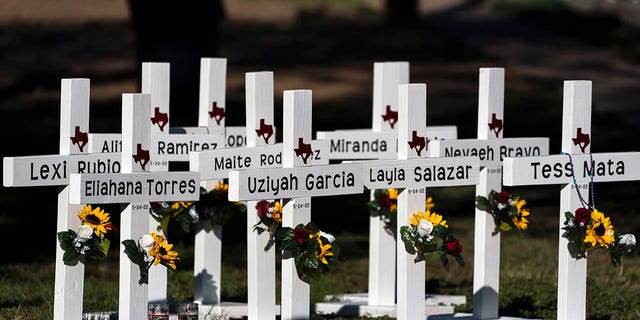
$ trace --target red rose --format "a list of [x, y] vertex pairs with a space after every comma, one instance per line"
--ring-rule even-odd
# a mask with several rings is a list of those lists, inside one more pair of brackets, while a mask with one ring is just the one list
[[445, 246], [449, 253], [453, 255], [458, 255], [462, 252], [463, 248], [463, 247], [457, 239], [455, 239], [445, 243]]
[[508, 192], [504, 191], [499, 192], [501, 193], [495, 193], [493, 197], [494, 197], [494, 199], [498, 204], [507, 205], [508, 203], [509, 197]]
[[298, 244], [302, 244], [308, 241], [310, 232], [305, 228], [295, 228], [293, 231], [294, 238]]
[[258, 202], [255, 208], [256, 208], [258, 216], [261, 218], [262, 218], [268, 214], [269, 212], [270, 206], [269, 202], [265, 200], [262, 200]]
[[378, 200], [379, 206], [382, 208], [388, 208], [391, 206], [391, 202], [388, 194], [384, 193], [380, 193]]
[[575, 212], [575, 221], [581, 225], [583, 225], [587, 223], [591, 216], [591, 211], [585, 208], [578, 208]]

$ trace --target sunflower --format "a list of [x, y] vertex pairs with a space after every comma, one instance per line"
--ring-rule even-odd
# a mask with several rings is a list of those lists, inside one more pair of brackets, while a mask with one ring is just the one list
[[110, 215], [104, 212], [104, 210], [97, 206], [93, 211], [91, 205], [85, 205], [79, 215], [79, 219], [81, 220], [82, 224], [90, 226], [94, 230], [95, 234], [101, 238], [104, 238], [104, 236], [108, 231], [112, 230], [113, 226], [110, 221]]
[[593, 221], [587, 228], [585, 237], [584, 242], [589, 243], [593, 246], [599, 245], [606, 248], [615, 241], [614, 230], [609, 217], [605, 217], [603, 213], [593, 208], [593, 212], [591, 214], [591, 218]]
[[390, 203], [389, 211], [394, 212], [398, 209], [397, 208], [398, 190], [396, 189], [388, 189], [388, 192]]
[[274, 205], [274, 206], [272, 214], [272, 219], [278, 223], [282, 223], [282, 204], [278, 201], [276, 201]]
[[149, 255], [155, 258], [152, 265], [158, 265], [156, 264], [161, 263], [171, 268], [172, 270], [176, 270], [175, 260], [179, 260], [177, 251], [172, 250], [174, 244], [168, 244], [166, 239], [161, 235], [159, 235], [155, 232], [151, 234], [155, 241], [153, 247], [149, 252]]
[[517, 211], [517, 216], [512, 217], [512, 220], [514, 224], [518, 229], [522, 230], [526, 230], [528, 226], [529, 221], [526, 217], [530, 215], [530, 213], [529, 209], [523, 207], [526, 205], [526, 200], [518, 198], [517, 197], [514, 201], [514, 206], [516, 207]]
[[221, 198], [226, 199], [228, 198], [228, 184], [221, 182], [223, 181], [218, 181], [214, 190], [213, 191], [217, 198]]
[[429, 221], [434, 227], [438, 225], [441, 225], [448, 228], [447, 222], [445, 219], [444, 221], [442, 216], [436, 213], [432, 213], [428, 210], [424, 212], [420, 211], [416, 213], [414, 213], [410, 220], [409, 220], [412, 226], [418, 226], [421, 220], [423, 219]]
[[435, 202], [434, 204], [433, 199], [431, 196], [427, 196], [426, 203], [425, 207], [427, 211], [431, 211], [435, 206]]
[[174, 202], [172, 205], [172, 210], [175, 211], [179, 210], [181, 208], [189, 208], [187, 207], [191, 206], [192, 202], [178, 201], [180, 202]]
[[331, 250], [331, 243], [323, 244], [320, 238], [320, 232], [313, 236], [315, 236], [318, 242], [318, 247], [315, 253], [316, 257], [324, 264], [329, 264], [325, 257], [329, 257], [333, 256], [333, 252]]

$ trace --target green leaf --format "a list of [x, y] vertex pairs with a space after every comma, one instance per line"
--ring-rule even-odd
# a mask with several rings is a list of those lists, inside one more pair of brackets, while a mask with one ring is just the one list
[[69, 250], [75, 250], [73, 244], [73, 240], [77, 237], [76, 233], [72, 230], [67, 230], [69, 231], [63, 231], [58, 233], [57, 235], [60, 245], [61, 248], [66, 251]]
[[105, 259], [108, 254], [108, 253], [110, 246], [111, 241], [106, 238], [99, 242], [99, 246], [100, 250], [104, 255]]
[[412, 237], [411, 232], [408, 226], [402, 226], [400, 231], [401, 235], [401, 238], [404, 244], [406, 252], [410, 254], [415, 254], [416, 252], [414, 248], [414, 241]]
[[448, 273], [449, 271], [449, 263], [447, 255], [445, 252], [440, 252], [440, 254], [439, 255], [443, 266]]
[[501, 231], [508, 231], [512, 230], [512, 226], [505, 222], [501, 222], [500, 226], [499, 227]]
[[134, 240], [129, 239], [127, 240], [122, 241], [122, 243], [125, 247], [124, 251], [130, 260], [132, 262], [139, 265], [139, 266], [143, 266], [145, 264], [144, 259], [144, 253], [140, 251], [140, 250], [137, 244]]
[[482, 196], [476, 196], [476, 208], [482, 211], [484, 211], [490, 213], [492, 212], [492, 206], [489, 200], [486, 198]]
[[303, 263], [306, 268], [313, 269], [313, 270], [318, 269], [319, 265], [319, 263], [321, 263], [313, 253], [309, 253], [305, 254], [303, 259]]
[[77, 262], [77, 257], [78, 255], [76, 251], [74, 250], [66, 250], [63, 255], [63, 262], [68, 265], [75, 265]]
[[459, 265], [464, 267], [465, 265], [465, 263], [463, 259], [462, 255], [457, 255], [455, 256], [454, 256], [456, 260]]

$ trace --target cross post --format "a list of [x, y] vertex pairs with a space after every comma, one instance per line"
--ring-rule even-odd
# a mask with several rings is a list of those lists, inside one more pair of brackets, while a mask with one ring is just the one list
[[[283, 227], [295, 228], [299, 224], [305, 224], [311, 220], [311, 197], [341, 194], [352, 194], [362, 192], [362, 167], [358, 164], [326, 165], [312, 166], [311, 158], [314, 152], [311, 146], [311, 90], [286, 90], [284, 94], [282, 168], [270, 168], [250, 170], [232, 170], [229, 174], [229, 197], [230, 201], [273, 199], [283, 198], [290, 199], [283, 207]], [[293, 319], [310, 318], [309, 284], [299, 278], [295, 268], [295, 263], [292, 257], [283, 256], [282, 267], [282, 280], [281, 319]]]
[[[591, 81], [564, 81], [563, 107], [562, 150], [564, 154], [536, 157], [504, 158], [503, 184], [511, 186], [563, 184], [560, 196], [560, 227], [564, 224], [565, 217], [564, 212], [573, 212], [582, 206], [578, 192], [586, 195], [589, 191], [589, 182], [592, 174], [594, 182], [621, 181], [640, 181], [640, 152], [606, 153], [590, 154], [591, 136], [591, 99], [592, 85]], [[557, 319], [584, 319], [586, 315], [586, 295], [587, 259], [578, 257], [568, 250], [568, 240], [562, 236], [564, 230], [560, 229], [558, 255], [559, 259], [558, 274], [558, 306]], [[572, 172], [575, 172], [575, 182], [573, 182]], [[567, 155], [571, 154], [572, 162]]]
[[[476, 196], [487, 196], [492, 189], [500, 193], [502, 187], [502, 159], [509, 156], [528, 155], [548, 155], [548, 138], [515, 138], [507, 139], [503, 138], [504, 128], [504, 68], [481, 68], [479, 72], [478, 124], [477, 139], [446, 140], [429, 142], [429, 147], [432, 156], [445, 157], [472, 155], [479, 157], [481, 167], [478, 184], [476, 186]], [[491, 215], [486, 212], [476, 208], [475, 213], [474, 247], [474, 284], [473, 313], [474, 319], [493, 319], [498, 318], [498, 305], [500, 258], [500, 233], [493, 235], [495, 224]]]
[[[426, 187], [468, 185], [477, 183], [478, 175], [478, 160], [472, 157], [450, 158], [426, 158], [426, 84], [405, 84], [399, 86], [398, 156], [397, 160], [362, 161], [365, 173], [365, 187], [372, 190], [382, 188], [400, 188], [398, 198], [397, 221], [397, 235], [401, 234], [400, 227], [407, 226], [410, 218], [416, 211], [425, 211]], [[425, 265], [424, 261], [414, 263], [414, 257], [406, 252], [403, 242], [398, 241], [396, 245], [397, 257], [397, 295], [396, 314], [398, 319], [424, 319], [425, 315]], [[459, 173], [440, 180], [435, 172], [439, 170], [448, 170]]]

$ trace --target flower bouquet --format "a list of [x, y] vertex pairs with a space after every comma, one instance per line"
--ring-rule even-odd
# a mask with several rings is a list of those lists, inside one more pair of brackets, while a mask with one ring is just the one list
[[597, 249], [603, 249], [608, 251], [610, 255], [610, 261], [615, 266], [620, 266], [622, 263], [621, 258], [624, 253], [630, 252], [637, 242], [633, 234], [621, 234], [615, 231], [609, 217], [607, 217], [601, 212], [594, 208], [592, 210], [582, 207], [576, 210], [575, 213], [565, 212], [564, 232], [562, 236], [569, 241], [568, 246], [569, 251], [575, 259], [586, 258], [586, 252]]
[[271, 202], [264, 200], [260, 200], [256, 206], [257, 214], [260, 220], [260, 222], [253, 226], [253, 230], [260, 234], [265, 231], [269, 231], [269, 240], [263, 249], [267, 252], [275, 243], [277, 239], [277, 233], [280, 229], [282, 225], [282, 205], [279, 201]]
[[246, 207], [243, 202], [232, 202], [228, 201], [228, 184], [218, 181], [216, 187], [209, 192], [204, 188], [200, 187], [200, 199], [196, 202], [151, 202], [151, 213], [160, 224], [161, 229], [166, 231], [171, 220], [176, 220], [180, 223], [181, 227], [184, 232], [189, 232], [193, 224], [201, 220], [211, 220], [214, 225], [225, 225], [235, 213], [246, 213]]
[[110, 245], [110, 240], [105, 238], [106, 234], [114, 229], [113, 225], [110, 221], [110, 215], [99, 207], [93, 208], [89, 205], [85, 205], [78, 216], [81, 221], [81, 226], [75, 231], [70, 229], [66, 231], [58, 232], [57, 236], [60, 246], [64, 251], [63, 260], [65, 264], [72, 265], [76, 263], [79, 255], [88, 256], [95, 260], [99, 261], [104, 260], [107, 256]]
[[291, 257], [295, 259], [295, 264], [298, 276], [302, 281], [307, 281], [319, 279], [321, 275], [330, 271], [333, 267], [340, 254], [340, 248], [334, 243], [335, 237], [328, 233], [321, 232], [313, 222], [309, 222], [307, 225], [299, 224], [295, 228], [285, 227], [281, 228], [277, 233], [277, 238], [281, 243], [284, 257]]
[[[369, 201], [367, 205], [370, 211], [371, 215], [380, 217], [385, 223], [385, 230], [390, 234], [395, 236], [397, 221], [397, 209], [398, 189], [376, 189], [374, 192], [373, 200]], [[431, 196], [427, 196], [425, 206], [426, 210], [432, 210], [435, 206], [435, 205]]]
[[161, 264], [175, 272], [176, 266], [174, 261], [179, 260], [177, 251], [173, 250], [173, 245], [168, 243], [164, 236], [160, 233], [152, 232], [153, 233], [143, 235], [137, 242], [130, 239], [121, 242], [125, 247], [125, 252], [131, 261], [139, 266], [140, 274], [139, 284], [148, 283], [148, 271], [151, 266]]
[[509, 231], [513, 229], [526, 230], [529, 222], [528, 217], [530, 214], [529, 208], [525, 208], [526, 200], [517, 196], [510, 194], [506, 191], [497, 192], [492, 190], [487, 197], [479, 196], [476, 197], [476, 207], [480, 210], [485, 211], [492, 215], [495, 224], [495, 228], [491, 235], [494, 236], [500, 232], [505, 231]]
[[421, 211], [413, 214], [409, 221], [410, 226], [403, 226], [400, 228], [401, 238], [404, 243], [405, 249], [409, 254], [416, 254], [414, 261], [415, 263], [425, 260], [430, 253], [436, 252], [439, 256], [445, 270], [449, 271], [449, 264], [448, 255], [453, 256], [459, 265], [464, 266], [464, 261], [461, 254], [463, 247], [450, 231], [446, 222], [441, 215], [427, 211], [423, 212]]

